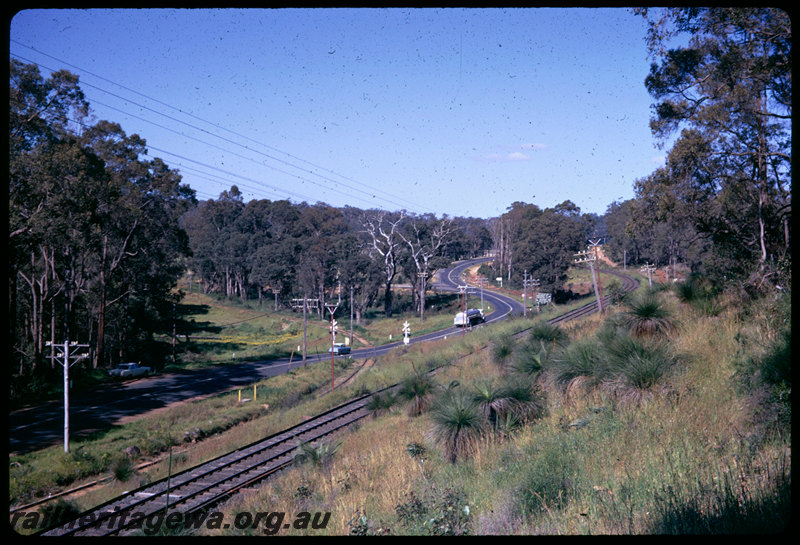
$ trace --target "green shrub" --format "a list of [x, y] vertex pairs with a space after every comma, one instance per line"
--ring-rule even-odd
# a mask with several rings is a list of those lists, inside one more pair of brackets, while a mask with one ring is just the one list
[[580, 463], [571, 450], [565, 439], [556, 438], [551, 442], [546, 444], [527, 458], [528, 462], [522, 466], [519, 478], [519, 484], [516, 492], [517, 506], [522, 515], [533, 515], [546, 511], [551, 511], [564, 508], [576, 492], [580, 478]]
[[396, 507], [398, 522], [406, 535], [423, 535], [446, 536], [469, 535], [471, 528], [471, 511], [464, 492], [459, 489], [447, 488], [440, 492], [434, 488], [426, 493], [425, 497], [419, 498], [413, 491], [408, 494], [408, 500]]

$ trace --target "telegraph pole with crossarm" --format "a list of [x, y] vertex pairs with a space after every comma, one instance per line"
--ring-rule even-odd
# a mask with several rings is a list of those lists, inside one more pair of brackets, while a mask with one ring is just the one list
[[[65, 339], [63, 345], [57, 344], [52, 344], [48, 341], [46, 345], [51, 346], [60, 353], [50, 356], [62, 365], [63, 369], [64, 410], [64, 452], [69, 454], [69, 368], [78, 361], [88, 356], [86, 353], [78, 354], [77, 351], [83, 348], [88, 348], [89, 344], [79, 344], [75, 341], [71, 342]], [[59, 357], [63, 357], [63, 361], [58, 360]], [[75, 351], [71, 354], [70, 352], [71, 348]]]

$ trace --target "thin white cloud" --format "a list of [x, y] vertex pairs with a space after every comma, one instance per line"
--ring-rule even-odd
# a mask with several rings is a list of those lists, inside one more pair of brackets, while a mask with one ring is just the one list
[[549, 145], [538, 143], [525, 143], [514, 146], [501, 146], [500, 148], [506, 150], [502, 152], [494, 152], [481, 155], [477, 157], [478, 160], [488, 162], [511, 162], [526, 161], [531, 159], [531, 155], [524, 152], [544, 150], [549, 148]]

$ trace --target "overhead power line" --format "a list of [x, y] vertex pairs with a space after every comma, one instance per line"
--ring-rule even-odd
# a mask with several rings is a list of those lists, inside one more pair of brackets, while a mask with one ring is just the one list
[[[266, 163], [260, 163], [253, 159], [238, 155], [241, 158], [319, 186], [326, 190], [334, 189], [349, 197], [354, 197], [347, 190], [356, 192], [401, 208], [412, 208], [418, 210], [432, 210], [392, 194], [384, 190], [365, 184], [326, 168], [214, 123], [157, 99], [106, 78], [15, 40], [11, 42], [31, 50], [100, 80], [111, 84], [187, 116], [207, 124], [216, 129], [234, 135], [272, 151], [283, 154], [293, 160], [331, 174], [351, 183], [366, 188], [365, 191], [341, 181], [333, 179], [317, 172], [252, 148], [193, 124], [184, 121], [82, 80], [81, 84], [116, 98], [170, 120], [265, 157], [289, 167], [322, 179], [337, 186], [333, 188], [282, 170]], [[93, 102], [102, 106], [140, 120], [184, 137], [189, 138], [232, 154], [233, 152], [144, 118], [93, 99]], [[44, 66], [33, 60], [14, 54], [14, 56], [26, 62], [34, 63], [52, 72], [53, 68]], [[369, 200], [358, 199], [374, 207], [375, 203]]]

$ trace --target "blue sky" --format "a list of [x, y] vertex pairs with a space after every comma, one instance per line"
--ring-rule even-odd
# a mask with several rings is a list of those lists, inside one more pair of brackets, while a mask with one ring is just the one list
[[236, 184], [246, 199], [285, 199], [314, 203], [485, 218], [501, 215], [515, 200], [549, 208], [569, 199], [586, 212], [602, 214], [614, 200], [633, 198], [633, 183], [663, 165], [663, 155], [649, 129], [651, 99], [643, 86], [649, 67], [645, 42], [646, 21], [621, 8], [410, 9], [200, 9], [30, 10], [17, 13], [10, 25], [10, 56], [39, 64], [43, 75], [62, 68], [77, 74], [96, 118], [118, 122], [127, 134], [138, 134], [147, 141], [149, 152], [177, 170], [202, 199], [213, 198]]

